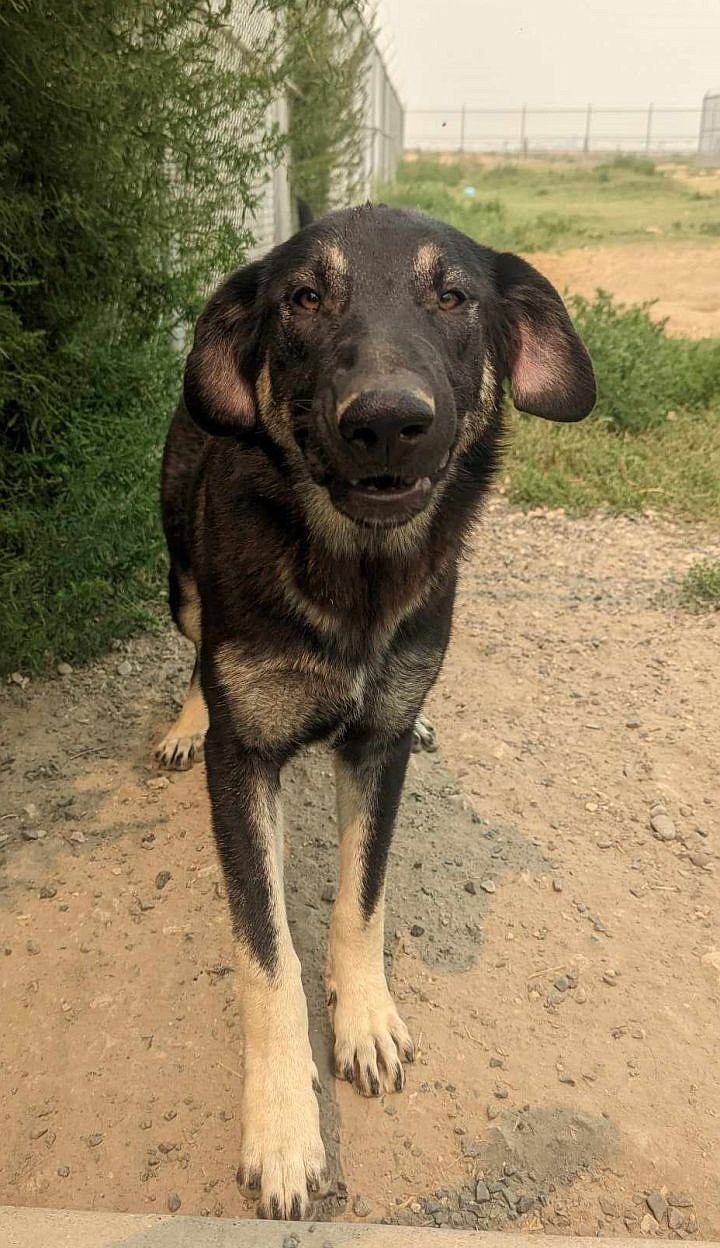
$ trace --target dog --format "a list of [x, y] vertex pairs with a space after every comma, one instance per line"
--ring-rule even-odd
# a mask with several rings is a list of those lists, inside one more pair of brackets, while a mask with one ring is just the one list
[[213, 823], [236, 941], [245, 1060], [238, 1181], [266, 1218], [300, 1219], [323, 1184], [324, 1160], [305, 998], [284, 907], [280, 776], [283, 765], [307, 743], [325, 741], [334, 751], [340, 854], [339, 886], [330, 927], [326, 978], [337, 1074], [366, 1096], [402, 1091], [414, 1044], [387, 988], [383, 959], [385, 869], [416, 721], [448, 646], [460, 556], [501, 456], [505, 379], [518, 410], [567, 423], [587, 417], [596, 400], [592, 364], [554, 287], [522, 258], [483, 247], [456, 230], [421, 214], [370, 204], [331, 213], [230, 276], [204, 307], [186, 364], [183, 393], [168, 435], [162, 467], [163, 520], [170, 558], [170, 606], [179, 630], [196, 645], [197, 659], [183, 711], [156, 752], [163, 766], [184, 768], [205, 751]]

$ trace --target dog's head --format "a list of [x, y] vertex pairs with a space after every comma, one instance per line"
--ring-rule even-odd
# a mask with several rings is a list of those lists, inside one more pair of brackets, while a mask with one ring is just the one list
[[590, 413], [596, 397], [592, 365], [557, 292], [536, 270], [516, 256], [484, 248], [452, 228], [416, 213], [369, 205], [332, 214], [304, 229], [263, 259], [237, 271], [211, 299], [199, 321], [186, 369], [184, 395], [189, 414], [212, 435], [247, 435], [256, 429], [275, 444], [294, 483], [310, 497], [322, 491], [333, 507], [360, 525], [397, 526], [412, 520], [440, 496], [458, 461], [499, 409], [501, 382], [507, 379], [517, 408], [556, 421], [577, 421]]

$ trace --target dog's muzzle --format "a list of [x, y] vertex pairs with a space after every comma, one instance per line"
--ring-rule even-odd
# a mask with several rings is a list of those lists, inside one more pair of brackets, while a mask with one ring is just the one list
[[407, 522], [426, 507], [439, 480], [448, 464], [454, 423], [437, 417], [435, 400], [420, 380], [410, 373], [368, 383], [360, 390], [347, 388], [344, 394], [337, 396], [325, 424], [325, 448], [333, 469], [327, 482], [332, 501], [339, 510], [361, 523], [377, 525], [395, 525]]

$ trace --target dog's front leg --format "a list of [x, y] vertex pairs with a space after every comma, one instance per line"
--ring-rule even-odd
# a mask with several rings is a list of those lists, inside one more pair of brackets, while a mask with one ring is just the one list
[[328, 965], [328, 999], [333, 1020], [336, 1075], [353, 1083], [362, 1094], [377, 1097], [382, 1089], [400, 1091], [404, 1085], [403, 1062], [414, 1060], [414, 1048], [407, 1028], [398, 1013], [387, 986], [383, 959], [385, 877], [388, 853], [412, 740], [412, 730], [390, 742], [359, 736], [344, 743], [336, 752], [335, 763], [340, 849], [340, 883], [330, 929]]
[[225, 877], [237, 948], [238, 983], [245, 1051], [241, 1123], [242, 1134], [238, 1182], [249, 1195], [260, 1198], [260, 1217], [301, 1219], [306, 1211], [309, 1194], [322, 1186], [325, 1156], [320, 1134], [318, 1106], [313, 1085], [318, 1080], [309, 1042], [307, 1008], [302, 986], [299, 961], [291, 941], [283, 898], [282, 837], [278, 762], [245, 750], [232, 733], [211, 724], [205, 747], [215, 833]]

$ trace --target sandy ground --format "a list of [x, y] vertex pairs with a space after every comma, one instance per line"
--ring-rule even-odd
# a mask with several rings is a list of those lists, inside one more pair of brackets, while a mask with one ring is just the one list
[[586, 247], [573, 249], [560, 253], [539, 253], [529, 258], [561, 291], [568, 290], [591, 299], [599, 288], [608, 291], [620, 301], [633, 304], [655, 301], [649, 313], [656, 320], [667, 319], [667, 333], [691, 338], [720, 337], [720, 247], [681, 247], [659, 251], [657, 246], [620, 245], [616, 247]]
[[[718, 787], [720, 615], [691, 615], [678, 604], [678, 580], [695, 559], [720, 555], [717, 534], [653, 518], [569, 520], [561, 514], [518, 515], [494, 499], [463, 573], [454, 640], [429, 712], [439, 731], [440, 753], [412, 760], [390, 872], [387, 947], [392, 983], [421, 1051], [404, 1093], [369, 1102], [330, 1078], [322, 979], [323, 947], [336, 868], [332, 784], [328, 757], [313, 751], [286, 775], [289, 905], [310, 1003], [313, 1045], [323, 1078], [321, 1109], [335, 1185], [318, 1215], [444, 1225], [657, 1236], [720, 1236], [720, 1082], [717, 1077], [720, 944]], [[237, 1024], [233, 946], [209, 824], [203, 769], [166, 778], [152, 771], [149, 749], [170, 717], [189, 668], [185, 645], [170, 633], [138, 639], [82, 671], [2, 688], [0, 858], [0, 1204], [252, 1216], [235, 1185], [243, 1056]]]

